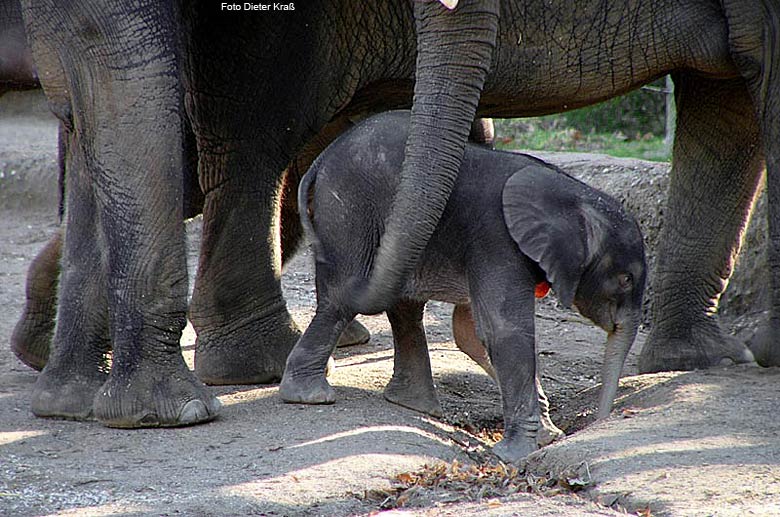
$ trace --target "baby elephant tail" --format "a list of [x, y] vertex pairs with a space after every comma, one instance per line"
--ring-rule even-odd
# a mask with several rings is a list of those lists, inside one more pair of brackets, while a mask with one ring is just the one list
[[305, 234], [312, 246], [317, 262], [326, 262], [325, 257], [324, 249], [321, 242], [314, 229], [312, 219], [312, 215], [309, 208], [311, 189], [312, 185], [315, 183], [318, 169], [316, 161], [301, 179], [298, 190], [298, 206], [301, 224]]

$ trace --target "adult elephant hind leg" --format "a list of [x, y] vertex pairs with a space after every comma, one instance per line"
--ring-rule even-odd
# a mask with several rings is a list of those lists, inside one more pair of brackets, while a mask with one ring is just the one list
[[[735, 52], [742, 55], [739, 63], [744, 67], [743, 75], [750, 78], [749, 86], [754, 98], [763, 136], [767, 176], [768, 251], [767, 255], [770, 275], [770, 302], [769, 319], [760, 325], [750, 340], [749, 345], [758, 363], [763, 366], [780, 366], [780, 122], [780, 50], [777, 43], [780, 36], [780, 6], [776, 3], [766, 3], [761, 20], [753, 20], [745, 26], [753, 28], [762, 27], [749, 34], [762, 36], [759, 44], [752, 40], [740, 42], [740, 34], [734, 30], [732, 44]], [[739, 15], [756, 16], [757, 12], [743, 11], [740, 3], [732, 2]]]
[[393, 375], [384, 391], [384, 397], [389, 401], [398, 405], [437, 417], [442, 415], [441, 405], [436, 394], [432, 376], [430, 360], [424, 328], [422, 322], [425, 303], [410, 301], [402, 301], [386, 312], [392, 328], [394, 344], [394, 358]]
[[39, 371], [43, 369], [49, 357], [51, 343], [54, 335], [57, 307], [57, 290], [60, 272], [60, 258], [62, 246], [62, 229], [58, 229], [57, 233], [52, 237], [33, 260], [28, 270], [26, 282], [26, 301], [22, 314], [13, 331], [11, 338], [11, 348], [14, 353], [23, 363]]
[[[59, 302], [56, 329], [48, 361], [37, 379], [33, 390], [31, 408], [35, 416], [82, 420], [94, 419], [93, 402], [95, 395], [106, 380], [108, 369], [107, 352], [109, 348], [108, 311], [105, 295], [106, 282], [104, 269], [98, 253], [94, 253], [94, 246], [97, 236], [95, 201], [82, 168], [84, 164], [77, 159], [73, 162], [72, 173], [68, 178], [69, 198], [76, 200], [68, 207], [63, 264], [60, 281], [62, 295]], [[55, 246], [48, 251], [58, 251]]]
[[[181, 162], [176, 155], [170, 156], [170, 148], [176, 145], [180, 138], [178, 114], [167, 117], [147, 115], [142, 119], [161, 124], [150, 128], [136, 128], [139, 135], [157, 135], [158, 146], [147, 144], [137, 169], [126, 171], [122, 189], [126, 196], [125, 203], [99, 202], [101, 232], [106, 241], [107, 294], [113, 350], [111, 371], [109, 377], [94, 398], [95, 417], [106, 426], [124, 428], [183, 426], [209, 421], [217, 416], [222, 404], [193, 374], [183, 359], [179, 343], [186, 320], [187, 275], [181, 193]], [[127, 148], [120, 146], [115, 153], [126, 167], [140, 144], [125, 136]], [[113, 135], [113, 142], [122, 142], [120, 135]], [[98, 198], [108, 200], [110, 196], [104, 193]], [[132, 127], [127, 121], [117, 127]], [[99, 189], [107, 188], [98, 181]]]
[[644, 372], [706, 368], [723, 364], [753, 362], [753, 355], [744, 344], [726, 334], [717, 321], [718, 301], [731, 274], [757, 191], [763, 164], [763, 158], [759, 129], [748, 92], [742, 80], [718, 81], [682, 74], [675, 77], [678, 115], [667, 215], [662, 232], [653, 282], [654, 294], [651, 331], [639, 358], [639, 371]]
[[288, 354], [300, 336], [300, 332], [288, 311], [282, 295], [280, 279], [280, 260], [277, 229], [278, 217], [277, 196], [272, 193], [277, 187], [270, 177], [252, 189], [241, 189], [228, 184], [207, 193], [204, 214], [203, 236], [199, 266], [189, 315], [197, 334], [195, 357], [195, 371], [198, 377], [208, 384], [240, 384], [277, 382], [281, 378]]
[[[76, 418], [90, 414], [106, 425], [125, 427], [189, 424], [214, 418], [220, 403], [190, 372], [181, 355], [179, 340], [185, 323], [187, 283], [182, 205], [183, 140], [179, 107], [181, 96], [174, 24], [177, 6], [168, 3], [139, 1], [135, 9], [88, 0], [67, 5], [41, 0], [26, 0], [24, 16], [43, 85], [62, 122], [79, 130], [69, 133], [66, 195], [68, 202], [56, 336], [50, 360], [39, 377], [32, 397], [35, 414], [71, 418], [70, 399], [78, 402]], [[105, 348], [109, 334], [113, 351], [110, 374], [105, 378]]]
[[495, 381], [496, 379], [496, 374], [492, 364], [491, 364], [487, 348], [483, 342], [477, 336], [472, 312], [469, 305], [463, 304], [461, 305], [456, 305], [453, 310], [452, 321], [453, 337], [458, 348], [473, 360]]

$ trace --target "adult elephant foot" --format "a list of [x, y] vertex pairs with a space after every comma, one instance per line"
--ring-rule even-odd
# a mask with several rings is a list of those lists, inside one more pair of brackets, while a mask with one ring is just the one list
[[273, 316], [227, 325], [196, 328], [198, 335], [195, 352], [195, 375], [205, 383], [210, 385], [265, 384], [278, 382], [282, 378], [287, 357], [302, 334], [285, 308]]
[[94, 420], [93, 403], [96, 394], [107, 379], [107, 373], [98, 370], [92, 371], [73, 372], [71, 368], [48, 365], [37, 378], [32, 394], [31, 409], [34, 415], [42, 417], [84, 421], [85, 420]]
[[353, 319], [347, 326], [342, 333], [337, 343], [337, 347], [344, 347], [357, 345], [367, 343], [370, 338], [370, 333], [367, 328], [358, 321]]
[[765, 367], [776, 366], [780, 366], [780, 318], [773, 318], [768, 322], [760, 326], [749, 340], [748, 345], [758, 364]]
[[190, 372], [182, 358], [176, 357], [176, 364], [170, 367], [157, 365], [153, 367], [139, 367], [131, 373], [113, 372], [94, 397], [94, 416], [101, 423], [109, 427], [126, 428], [163, 427], [186, 426], [213, 420], [219, 412], [222, 403]]
[[663, 371], [705, 369], [712, 367], [755, 362], [754, 356], [744, 343], [725, 333], [714, 320], [709, 319], [692, 326], [685, 336], [671, 335], [660, 328], [654, 327], [649, 335], [639, 358], [638, 367], [640, 373], [651, 373]]
[[22, 314], [13, 331], [11, 338], [11, 348], [18, 359], [28, 366], [39, 371], [43, 369], [49, 357], [50, 346], [54, 333], [56, 314], [56, 292], [59, 281], [59, 260], [61, 252], [62, 238], [61, 233], [57, 232], [33, 260], [28, 271], [26, 286], [26, 302]]

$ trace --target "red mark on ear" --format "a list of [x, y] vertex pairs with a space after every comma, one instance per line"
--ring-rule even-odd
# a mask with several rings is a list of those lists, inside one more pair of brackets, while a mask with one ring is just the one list
[[542, 281], [537, 283], [535, 289], [535, 298], [544, 298], [548, 293], [551, 287], [547, 281]]

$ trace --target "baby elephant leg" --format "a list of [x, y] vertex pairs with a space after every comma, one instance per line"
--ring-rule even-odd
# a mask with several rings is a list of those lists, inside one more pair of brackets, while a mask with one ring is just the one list
[[[531, 271], [511, 262], [489, 263], [482, 260], [474, 260], [469, 281], [473, 313], [476, 324], [477, 335], [486, 342], [501, 394], [504, 423], [504, 436], [493, 448], [493, 452], [506, 463], [516, 463], [538, 449], [537, 438], [540, 426], [540, 408], [536, 380], [535, 332], [534, 325], [535, 304], [534, 295], [535, 282]], [[501, 243], [496, 243], [496, 249], [500, 250]]]
[[[468, 305], [456, 305], [453, 314], [453, 332], [455, 341], [459, 349], [480, 365], [493, 380], [497, 381], [495, 370], [490, 362], [488, 351], [483, 341], [478, 338], [471, 309]], [[540, 421], [540, 425], [537, 435], [537, 443], [541, 448], [563, 437], [565, 433], [556, 426], [551, 420], [549, 412], [549, 402], [542, 388], [537, 375], [535, 381], [538, 394]]]
[[283, 401], [290, 403], [319, 404], [332, 404], [335, 400], [335, 392], [326, 379], [326, 372], [328, 361], [340, 335], [346, 326], [353, 318], [355, 314], [344, 314], [339, 309], [327, 303], [319, 303], [316, 314], [309, 326], [290, 353], [279, 389], [279, 394]]
[[408, 301], [402, 301], [387, 312], [392, 329], [395, 350], [393, 376], [385, 389], [384, 396], [390, 402], [418, 411], [438, 417], [443, 413], [434, 387], [426, 339], [422, 321], [423, 317], [424, 303]]

